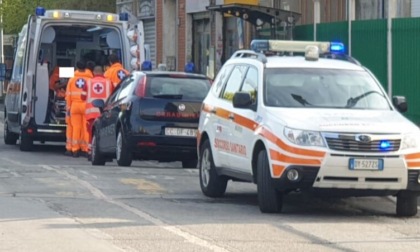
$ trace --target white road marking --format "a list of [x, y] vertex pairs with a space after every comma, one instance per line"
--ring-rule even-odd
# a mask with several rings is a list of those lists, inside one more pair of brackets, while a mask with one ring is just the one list
[[176, 235], [184, 238], [188, 242], [194, 245], [197, 245], [213, 251], [228, 252], [226, 249], [211, 243], [210, 242], [199, 237], [189, 233], [176, 226], [172, 226], [167, 224], [163, 221], [147, 213], [116, 200], [106, 195], [100, 190], [88, 182], [80, 179], [76, 176], [72, 175], [64, 170], [57, 169], [51, 166], [45, 165], [41, 165], [41, 167], [47, 170], [51, 171], [51, 170], [74, 181], [78, 183], [90, 191], [93, 196], [106, 202], [113, 204], [122, 208], [148, 221], [153, 224], [166, 230]]
[[1, 159], [12, 164], [19, 166], [27, 166], [29, 165], [15, 160], [3, 157], [1, 157]]

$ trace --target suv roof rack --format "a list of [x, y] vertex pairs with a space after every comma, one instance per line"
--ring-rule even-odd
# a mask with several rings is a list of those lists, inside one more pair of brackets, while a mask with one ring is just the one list
[[254, 51], [250, 50], [239, 50], [235, 52], [234, 53], [230, 58], [230, 59], [237, 58], [252, 58], [256, 59], [260, 61], [264, 64], [267, 63], [267, 59], [265, 55], [261, 53], [258, 53]]
[[325, 54], [321, 54], [320, 57], [323, 58], [332, 59], [343, 60], [357, 65], [362, 66], [362, 64], [356, 59], [348, 55], [344, 54], [327, 53]]

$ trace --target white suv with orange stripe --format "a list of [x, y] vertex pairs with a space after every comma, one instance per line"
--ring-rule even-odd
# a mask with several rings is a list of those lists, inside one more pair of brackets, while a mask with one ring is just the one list
[[332, 59], [344, 56], [336, 53], [332, 49], [343, 49], [341, 44], [318, 42], [266, 41], [259, 40], [252, 43], [250, 47], [257, 51], [288, 51], [304, 53], [304, 56], [269, 56], [252, 51], [238, 51], [227, 61], [218, 74], [209, 93], [203, 103], [198, 132], [199, 175], [202, 192], [208, 197], [221, 197], [225, 192], [228, 180], [247, 181], [257, 183], [259, 205], [262, 212], [281, 212], [283, 195], [291, 191], [306, 190], [317, 193], [345, 196], [397, 196], [397, 213], [400, 217], [417, 215], [417, 196], [420, 189], [420, 129], [400, 114], [408, 109], [404, 97], [396, 96], [390, 100], [378, 81], [369, 71], [355, 61]]

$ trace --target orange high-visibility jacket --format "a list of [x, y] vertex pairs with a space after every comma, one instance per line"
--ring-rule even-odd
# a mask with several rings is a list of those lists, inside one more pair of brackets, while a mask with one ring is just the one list
[[115, 88], [125, 76], [129, 75], [129, 72], [125, 69], [123, 67], [121, 64], [122, 63], [114, 63], [110, 68], [109, 67], [103, 76], [111, 81]]
[[90, 72], [76, 70], [78, 71], [75, 71], [74, 77], [69, 80], [66, 91], [66, 103], [67, 109], [71, 109], [70, 108], [73, 102], [83, 102], [83, 100], [81, 96], [83, 92], [83, 89], [87, 82], [87, 81], [93, 77]]
[[89, 79], [85, 88], [86, 94], [86, 120], [94, 119], [100, 116], [100, 112], [98, 108], [94, 107], [92, 104], [93, 100], [97, 99], [101, 99], [105, 101], [109, 96], [113, 90], [113, 86], [110, 80], [105, 78], [104, 76], [96, 76], [90, 80]]

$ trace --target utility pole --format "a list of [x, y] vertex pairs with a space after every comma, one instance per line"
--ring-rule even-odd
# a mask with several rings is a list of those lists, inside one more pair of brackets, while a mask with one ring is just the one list
[[320, 1], [318, 0], [313, 0], [314, 2], [314, 25], [313, 29], [314, 37], [314, 41], [317, 41], [317, 25], [320, 21]]

